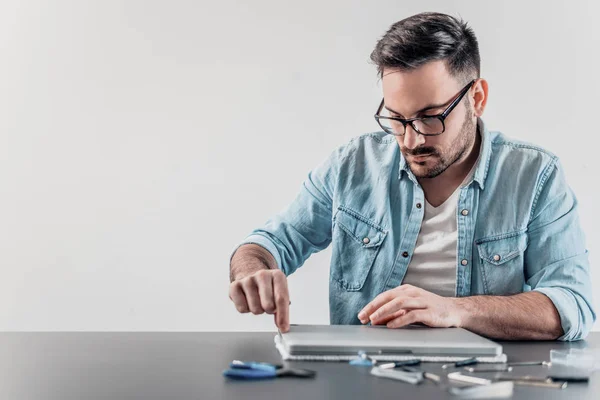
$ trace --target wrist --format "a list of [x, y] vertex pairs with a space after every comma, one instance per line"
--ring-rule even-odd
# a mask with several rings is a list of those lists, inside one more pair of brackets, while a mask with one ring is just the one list
[[275, 259], [267, 250], [260, 246], [255, 244], [247, 244], [240, 246], [232, 256], [230, 262], [230, 282], [241, 279], [251, 275], [261, 270], [276, 269], [277, 267]]
[[250, 262], [244, 262], [237, 264], [232, 264], [230, 271], [230, 281], [240, 280], [252, 275], [259, 271], [269, 269], [267, 266], [260, 262], [254, 260]]
[[456, 298], [451, 298], [452, 306], [452, 311], [451, 313], [454, 317], [454, 325], [459, 328], [467, 328], [470, 324], [470, 319], [471, 315], [470, 310], [470, 299], [462, 297], [458, 297]]

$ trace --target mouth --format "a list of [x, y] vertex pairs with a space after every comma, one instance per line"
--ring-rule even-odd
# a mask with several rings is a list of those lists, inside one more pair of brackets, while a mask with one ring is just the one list
[[425, 155], [411, 156], [411, 157], [414, 161], [421, 162], [427, 160], [430, 156], [431, 158], [432, 154], [427, 154]]

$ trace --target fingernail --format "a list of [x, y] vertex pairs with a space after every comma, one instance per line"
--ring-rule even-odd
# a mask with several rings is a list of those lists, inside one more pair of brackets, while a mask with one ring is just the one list
[[365, 311], [361, 311], [360, 313], [359, 311], [358, 317], [361, 321], [365, 319], [366, 315]]

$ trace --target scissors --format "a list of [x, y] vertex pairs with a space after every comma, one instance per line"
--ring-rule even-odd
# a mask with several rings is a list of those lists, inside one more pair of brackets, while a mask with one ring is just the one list
[[232, 379], [245, 380], [251, 380], [268, 379], [287, 376], [289, 377], [312, 378], [316, 375], [316, 371], [284, 367], [281, 365], [257, 362], [247, 362], [235, 360], [230, 365], [229, 369], [222, 372], [224, 376]]

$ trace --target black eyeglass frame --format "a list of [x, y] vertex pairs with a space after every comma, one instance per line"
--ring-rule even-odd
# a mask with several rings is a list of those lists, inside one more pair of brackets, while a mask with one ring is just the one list
[[[445, 132], [445, 120], [452, 111], [460, 102], [477, 80], [478, 79], [474, 79], [465, 86], [447, 108], [441, 113], [436, 115], [416, 118], [409, 119], [405, 119], [397, 117], [387, 117], [379, 115], [384, 105], [384, 98], [381, 102], [374, 116], [374, 117], [381, 128], [387, 133], [396, 136], [404, 136], [406, 131], [406, 127], [409, 123], [414, 131], [424, 136], [438, 136]], [[422, 133], [415, 127], [414, 121], [429, 119], [435, 118], [441, 121], [442, 125], [442, 131], [438, 133]], [[380, 119], [392, 120], [397, 121], [402, 123], [405, 131], [401, 134], [396, 133], [384, 127], [380, 121]]]

